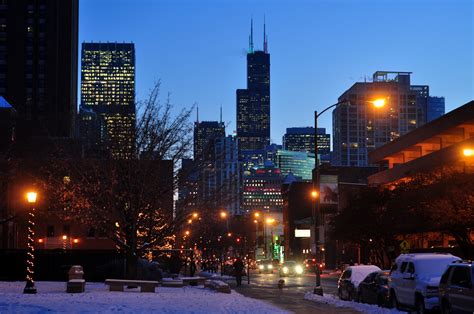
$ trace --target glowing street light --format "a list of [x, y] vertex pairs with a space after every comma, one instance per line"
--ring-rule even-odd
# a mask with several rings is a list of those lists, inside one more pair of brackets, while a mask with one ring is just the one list
[[37, 193], [35, 192], [29, 192], [27, 193], [26, 194], [27, 202], [31, 204], [32, 204], [36, 203], [37, 195]]
[[259, 218], [260, 217], [260, 213], [259, 212], [255, 212], [254, 215], [255, 218]]
[[224, 219], [227, 217], [227, 213], [225, 211], [221, 211], [220, 213], [220, 217]]
[[267, 224], [271, 224], [275, 223], [276, 220], [273, 218], [267, 218], [266, 222]]
[[34, 253], [34, 218], [35, 206], [37, 198], [37, 192], [31, 191], [26, 193], [26, 197], [27, 201], [31, 206], [28, 215], [28, 227], [27, 250], [27, 257], [26, 280], [26, 284], [23, 292], [26, 294], [36, 294], [37, 292], [34, 282], [34, 262], [35, 258]]
[[318, 192], [314, 190], [311, 192], [312, 199], [313, 198], [317, 198], [318, 196]]
[[190, 232], [191, 231], [186, 230], [185, 233], [186, 236], [189, 236]]
[[474, 155], [474, 149], [470, 148], [467, 148], [463, 149], [463, 155], [467, 157], [473, 157]]
[[198, 213], [196, 212], [195, 211], [192, 215], [193, 218], [197, 218], [198, 217]]

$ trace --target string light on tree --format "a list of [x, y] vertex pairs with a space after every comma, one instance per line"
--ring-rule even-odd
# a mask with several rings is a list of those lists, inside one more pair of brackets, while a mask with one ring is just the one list
[[28, 215], [28, 225], [27, 248], [27, 257], [26, 266], [27, 264], [26, 273], [26, 284], [24, 289], [24, 293], [29, 294], [36, 294], [37, 292], [34, 282], [34, 246], [34, 235], [35, 237], [34, 228], [35, 225], [34, 220], [35, 205], [37, 196], [37, 192], [28, 192], [26, 195], [27, 201], [30, 206], [30, 209]]

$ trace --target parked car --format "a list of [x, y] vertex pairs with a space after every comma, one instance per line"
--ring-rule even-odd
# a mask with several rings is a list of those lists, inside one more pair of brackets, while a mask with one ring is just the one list
[[259, 262], [258, 265], [259, 274], [266, 273], [273, 273], [273, 269], [274, 269], [272, 262], [273, 261], [267, 260], [263, 260]]
[[439, 285], [439, 305], [442, 313], [474, 313], [474, 266], [472, 261], [458, 262], [450, 264], [442, 276]]
[[450, 254], [440, 253], [412, 253], [410, 254], [402, 254], [396, 259], [394, 264], [390, 273], [390, 296], [393, 307], [398, 309], [403, 308], [415, 309], [419, 313], [424, 313], [425, 311], [438, 308], [438, 289], [441, 276], [449, 264], [461, 259]]
[[285, 261], [281, 266], [279, 271], [280, 277], [294, 275], [299, 275], [303, 274], [304, 270], [303, 266], [294, 261]]
[[338, 295], [341, 300], [353, 300], [358, 301], [358, 288], [360, 283], [371, 273], [377, 271], [381, 271], [381, 269], [374, 265], [358, 265], [356, 266], [350, 266], [343, 271], [338, 281]]
[[389, 279], [389, 271], [378, 271], [370, 273], [359, 285], [358, 290], [358, 300], [363, 303], [376, 304], [380, 306], [387, 307], [391, 306], [390, 300]]

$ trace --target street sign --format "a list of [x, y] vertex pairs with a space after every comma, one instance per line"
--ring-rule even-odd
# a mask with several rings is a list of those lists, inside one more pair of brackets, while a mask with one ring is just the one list
[[403, 240], [400, 244], [401, 253], [408, 253], [410, 248], [410, 244], [407, 242], [409, 241]]

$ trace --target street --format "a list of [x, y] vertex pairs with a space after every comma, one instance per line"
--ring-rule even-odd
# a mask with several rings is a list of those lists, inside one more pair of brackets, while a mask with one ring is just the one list
[[[241, 287], [236, 287], [235, 282], [229, 281], [233, 289], [234, 289], [245, 296], [266, 301], [271, 303], [283, 309], [296, 313], [358, 313], [357, 311], [347, 308], [337, 308], [324, 304], [311, 302], [303, 299], [305, 293], [313, 290], [315, 283], [315, 274], [307, 274], [297, 277], [292, 276], [280, 278], [279, 274], [276, 272], [272, 274], [259, 274], [253, 270], [250, 275], [250, 285], [247, 284], [247, 277], [243, 277], [243, 282]], [[321, 281], [324, 293], [337, 294], [337, 275], [322, 274]], [[283, 289], [278, 289], [278, 282], [281, 278], [285, 280], [285, 285]]]

